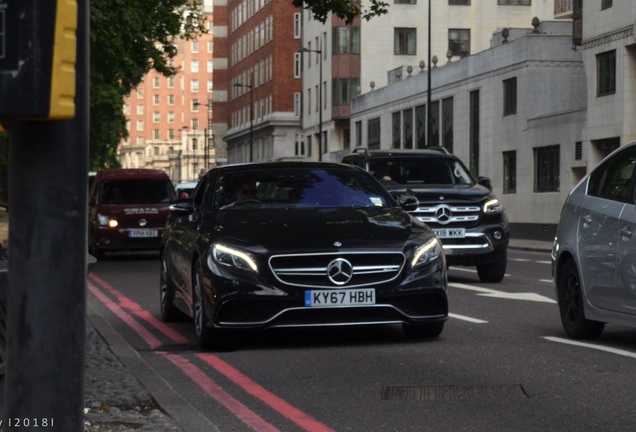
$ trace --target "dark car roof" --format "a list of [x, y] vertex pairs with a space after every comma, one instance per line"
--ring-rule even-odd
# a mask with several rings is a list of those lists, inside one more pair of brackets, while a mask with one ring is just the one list
[[156, 169], [139, 169], [121, 168], [119, 169], [106, 169], [98, 172], [96, 177], [101, 180], [126, 179], [169, 179], [168, 175], [164, 171]]
[[310, 169], [321, 168], [332, 168], [348, 170], [357, 170], [357, 168], [349, 165], [339, 163], [327, 162], [305, 161], [274, 161], [270, 162], [264, 162], [250, 163], [234, 164], [219, 166], [211, 169], [218, 172], [239, 170], [246, 169], [265, 169], [288, 168], [295, 168], [293, 167]]
[[391, 149], [371, 150], [364, 148], [355, 148], [348, 156], [358, 156], [362, 158], [374, 158], [407, 157], [454, 157], [441, 147], [422, 149]]

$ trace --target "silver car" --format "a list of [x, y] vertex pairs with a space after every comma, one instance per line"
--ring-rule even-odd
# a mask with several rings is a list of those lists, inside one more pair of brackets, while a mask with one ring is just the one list
[[561, 319], [565, 332], [572, 338], [595, 338], [600, 336], [607, 322], [636, 327], [636, 207], [634, 178], [636, 173], [636, 141], [619, 148], [608, 156], [571, 191], [563, 207], [552, 252], [552, 268]]

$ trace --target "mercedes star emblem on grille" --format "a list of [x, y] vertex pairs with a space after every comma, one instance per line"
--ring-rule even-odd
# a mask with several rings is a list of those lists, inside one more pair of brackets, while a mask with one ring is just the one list
[[452, 213], [449, 207], [445, 206], [441, 206], [435, 211], [435, 216], [440, 224], [448, 224], [450, 221], [452, 217]]
[[147, 224], [147, 220], [145, 219], [141, 219], [138, 221], [138, 225], [142, 227], [145, 227]]
[[327, 267], [327, 272], [329, 280], [336, 285], [343, 285], [350, 281], [353, 275], [353, 267], [351, 263], [345, 259], [341, 258], [337, 258], [330, 262]]

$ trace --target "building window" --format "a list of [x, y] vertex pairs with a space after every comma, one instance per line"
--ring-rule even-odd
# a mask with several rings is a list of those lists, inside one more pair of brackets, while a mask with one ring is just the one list
[[421, 105], [416, 107], [415, 111], [416, 127], [417, 145], [416, 143], [417, 148], [426, 148], [426, 105]]
[[195, 118], [193, 118], [191, 124], [192, 131], [193, 130], [198, 130], [199, 128], [199, 119]]
[[175, 103], [175, 96], [173, 95], [168, 95], [168, 105], [173, 106]]
[[175, 113], [173, 112], [168, 112], [168, 123], [174, 123], [175, 119]]
[[159, 77], [155, 77], [154, 79], [153, 77], [153, 88], [159, 88], [160, 86], [160, 79]]
[[155, 94], [154, 96], [153, 94], [153, 105], [157, 106], [160, 105], [160, 95]]
[[301, 76], [302, 55], [302, 53], [296, 53], [298, 52], [294, 53], [294, 78], [300, 78]]
[[503, 153], [503, 173], [504, 177], [503, 194], [511, 194], [516, 193], [516, 151], [508, 151]]
[[143, 115], [144, 113], [144, 106], [143, 104], [139, 104], [138, 106], [137, 104], [137, 114], [139, 115]]
[[401, 112], [397, 111], [392, 114], [392, 143], [391, 148], [396, 149], [401, 148]]
[[138, 120], [136, 130], [139, 131], [143, 131], [144, 129], [144, 121], [142, 120]]
[[504, 100], [503, 115], [506, 116], [516, 114], [517, 110], [517, 82], [516, 78], [512, 78], [503, 81]]
[[192, 40], [191, 49], [192, 53], [198, 53], [199, 51], [199, 42], [195, 40], [193, 42]]
[[160, 112], [153, 112], [153, 123], [159, 123], [160, 121]]
[[199, 91], [199, 81], [197, 80], [192, 80], [191, 83], [191, 91], [195, 93]]
[[559, 155], [559, 145], [551, 145], [553, 146], [540, 147], [534, 149], [535, 168], [535, 183], [534, 192], [559, 192], [559, 172], [560, 168]]
[[332, 47], [334, 54], [360, 54], [360, 29], [356, 27], [338, 27], [333, 29], [332, 41], [333, 47]]
[[530, 6], [531, 4], [531, 0], [498, 0], [498, 5], [502, 5], [521, 6]]
[[452, 97], [451, 98], [447, 98], [442, 101], [442, 143], [443, 147], [447, 149], [451, 153], [453, 153], [453, 146], [454, 142], [453, 133], [454, 135], [453, 121], [454, 101]]
[[577, 141], [576, 143], [575, 141], [575, 153], [574, 151], [575, 156], [575, 160], [578, 161], [582, 160], [582, 155], [583, 151], [582, 147], [582, 143], [581, 141]]
[[355, 124], [356, 138], [355, 146], [359, 148], [362, 144], [362, 135], [361, 137], [362, 131], [362, 122], [358, 120]]
[[199, 107], [200, 103], [199, 103], [198, 99], [193, 99], [191, 102], [191, 111], [193, 112], [197, 112], [199, 111]]
[[470, 55], [471, 34], [469, 29], [449, 29], [448, 34], [448, 49], [452, 54], [453, 56], [457, 56], [464, 57]]
[[155, 140], [159, 140], [160, 138], [160, 130], [158, 129], [153, 129], [153, 137]]
[[413, 148], [413, 109], [408, 109], [403, 111], [403, 117], [402, 115], [403, 125], [402, 123], [403, 129], [403, 142], [404, 148], [409, 149]]
[[296, 39], [300, 39], [302, 34], [302, 28], [301, 13], [294, 13], [294, 38]]
[[[334, 106], [343, 105], [349, 105], [351, 98], [357, 95], [353, 92], [359, 85], [359, 79], [355, 78], [350, 78], [348, 79], [334, 79], [332, 83], [332, 103]], [[326, 86], [323, 82], [323, 90]]]
[[417, 4], [417, 0], [394, 0], [394, 3], [397, 4]]
[[301, 115], [302, 102], [301, 93], [299, 92], [295, 92], [294, 95], [294, 115], [298, 117]]
[[431, 102], [430, 109], [430, 125], [428, 126], [430, 129], [430, 136], [431, 140], [429, 146], [440, 146], [440, 131], [439, 126], [440, 124], [439, 101]]
[[168, 129], [168, 139], [172, 140], [173, 139], [175, 138], [175, 133], [174, 129]]
[[394, 35], [394, 55], [416, 55], [416, 28], [395, 28]]
[[597, 96], [602, 96], [615, 94], [616, 90], [616, 51], [614, 50], [597, 55]]
[[369, 149], [380, 149], [381, 124], [380, 118], [376, 118], [368, 120], [367, 129], [367, 145]]
[[168, 88], [174, 88], [175, 86], [175, 78], [173, 77], [168, 77]]
[[604, 10], [612, 7], [613, 5], [613, 0], [602, 0], [601, 5], [601, 10]]
[[449, 5], [455, 5], [466, 6], [470, 6], [471, 4], [471, 0], [449, 0]]

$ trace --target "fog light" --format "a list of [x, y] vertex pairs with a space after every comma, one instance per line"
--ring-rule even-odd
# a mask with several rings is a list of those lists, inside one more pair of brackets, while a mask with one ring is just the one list
[[498, 230], [496, 230], [495, 232], [494, 230], [493, 236], [495, 240], [501, 240], [503, 236], [502, 232]]

